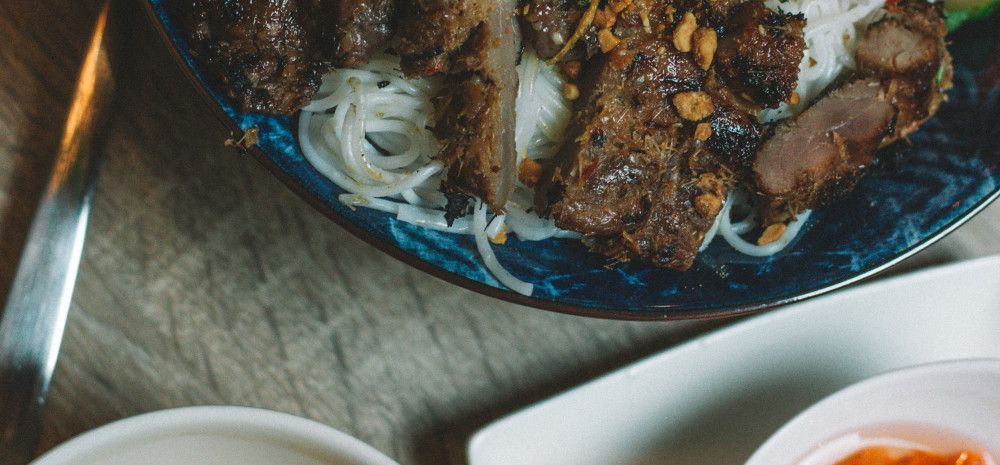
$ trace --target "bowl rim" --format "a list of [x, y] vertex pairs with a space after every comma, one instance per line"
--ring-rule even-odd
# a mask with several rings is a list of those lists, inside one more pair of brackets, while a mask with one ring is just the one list
[[267, 437], [278, 447], [285, 445], [290, 448], [308, 447], [327, 459], [335, 453], [366, 465], [399, 465], [395, 461], [365, 442], [319, 422], [285, 413], [258, 408], [233, 406], [193, 406], [154, 411], [115, 421], [79, 435], [59, 445], [32, 461], [30, 465], [58, 465], [78, 462], [81, 457], [93, 456], [126, 444], [178, 434], [199, 434], [207, 436], [229, 433]]
[[[410, 254], [391, 242], [371, 235], [360, 226], [342, 216], [285, 172], [258, 145], [243, 149], [283, 184], [312, 207], [357, 238], [405, 264], [446, 282], [489, 297], [520, 305], [558, 313], [610, 320], [650, 321], [709, 320], [750, 315], [811, 299], [849, 286], [878, 274], [917, 254], [954, 231], [977, 215], [993, 202], [1000, 198], [1000, 185], [961, 215], [915, 244], [899, 252], [884, 263], [872, 266], [855, 274], [792, 294], [736, 305], [714, 308], [686, 308], [675, 305], [654, 305], [641, 312], [620, 308], [586, 306], [522, 295], [505, 288], [497, 288], [446, 270]], [[202, 103], [208, 105], [217, 118], [230, 133], [237, 134], [243, 132], [215, 100], [180, 53], [151, 1], [142, 0], [143, 9], [176, 64], [201, 96]]]
[[[851, 384], [820, 399], [795, 415], [783, 424], [758, 446], [745, 462], [746, 465], [752, 465], [762, 460], [759, 455], [776, 447], [772, 445], [795, 428], [810, 424], [804, 420], [816, 415], [814, 413], [843, 403], [845, 399], [850, 400], [859, 393], [897, 385], [902, 381], [925, 378], [928, 374], [943, 375], [974, 372], [979, 373], [988, 373], [995, 376], [1000, 376], [1000, 358], [982, 357], [974, 357], [930, 362], [913, 365], [895, 369], [871, 376]], [[831, 439], [823, 437], [820, 441]]]

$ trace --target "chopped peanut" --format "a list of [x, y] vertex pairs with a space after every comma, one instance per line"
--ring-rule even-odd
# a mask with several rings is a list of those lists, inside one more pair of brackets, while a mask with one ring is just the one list
[[673, 35], [673, 42], [677, 50], [683, 52], [690, 52], [692, 49], [692, 38], [694, 33], [697, 28], [697, 21], [695, 17], [691, 12], [684, 13], [684, 15], [680, 23], [675, 29]]
[[697, 125], [695, 132], [695, 136], [696, 140], [703, 142], [707, 140], [712, 136], [713, 132], [711, 123], [705, 122]]
[[610, 7], [615, 14], [617, 14], [623, 11], [627, 8], [632, 5], [632, 0], [619, 0], [611, 2]]
[[693, 52], [696, 63], [704, 70], [708, 70], [711, 67], [718, 44], [716, 31], [708, 27], [698, 27], [693, 34], [694, 45]]
[[714, 106], [711, 97], [707, 93], [700, 91], [678, 92], [673, 98], [673, 103], [681, 117], [686, 120], [693, 121], [699, 121], [711, 115], [714, 111]]
[[567, 82], [563, 84], [562, 89], [564, 98], [569, 101], [574, 101], [579, 98], [580, 94], [579, 88], [575, 84]]
[[767, 245], [775, 242], [783, 236], [787, 228], [787, 226], [783, 223], [776, 223], [767, 227], [757, 242], [759, 246]]
[[598, 34], [598, 39], [602, 52], [607, 53], [617, 47], [620, 41], [609, 29], [601, 29]]
[[604, 8], [597, 11], [594, 18], [594, 24], [600, 29], [604, 29], [612, 27], [615, 24], [617, 17], [616, 13], [615, 13], [608, 8]]
[[519, 167], [518, 179], [527, 187], [532, 188], [537, 185], [541, 178], [543, 170], [543, 166], [539, 163], [531, 159], [524, 159], [521, 163]]
[[800, 103], [801, 98], [799, 93], [797, 92], [792, 92], [792, 93], [789, 98], [788, 103], [792, 105], [796, 105]]
[[723, 206], [721, 197], [713, 194], [707, 193], [696, 196], [694, 201], [694, 205], [697, 212], [702, 216], [706, 218], [714, 218], [719, 214]]
[[697, 183], [697, 187], [703, 190], [708, 191], [713, 191], [722, 187], [722, 181], [719, 176], [714, 173], [704, 173], [699, 176]]
[[493, 237], [489, 237], [489, 241], [494, 244], [499, 245], [503, 245], [507, 243], [508, 237], [508, 228], [506, 224], [504, 224], [502, 229], [497, 235]]

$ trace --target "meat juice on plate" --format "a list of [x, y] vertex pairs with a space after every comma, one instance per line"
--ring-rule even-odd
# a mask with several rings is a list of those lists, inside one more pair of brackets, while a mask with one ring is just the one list
[[955, 433], [924, 425], [902, 424], [874, 426], [837, 437], [820, 445], [794, 465], [997, 465], [995, 456], [972, 440]]

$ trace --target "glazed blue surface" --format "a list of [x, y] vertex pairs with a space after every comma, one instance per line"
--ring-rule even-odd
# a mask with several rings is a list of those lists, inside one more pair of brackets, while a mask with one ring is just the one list
[[[680, 273], [634, 264], [609, 268], [607, 260], [586, 250], [578, 241], [560, 240], [527, 243], [514, 239], [495, 249], [500, 261], [517, 277], [537, 285], [530, 302], [505, 290], [484, 268], [471, 237], [440, 233], [399, 222], [387, 214], [367, 209], [350, 209], [338, 201], [337, 196], [344, 192], [306, 163], [295, 137], [296, 122], [290, 118], [237, 113], [220, 94], [209, 88], [210, 94], [240, 129], [260, 128], [259, 147], [276, 167], [333, 213], [358, 226], [374, 242], [395, 247], [416, 259], [448, 273], [454, 282], [497, 295], [476, 283], [501, 290], [503, 298], [542, 307], [608, 317], [645, 318], [701, 316], [728, 309], [749, 310], [826, 290], [875, 270], [935, 238], [1000, 193], [1000, 89], [985, 81], [981, 68], [996, 57], [997, 41], [982, 38], [997, 37], [986, 25], [952, 36], [956, 67], [956, 88], [950, 92], [950, 102], [912, 138], [912, 144], [884, 152], [853, 193], [833, 206], [816, 212], [798, 241], [779, 256], [757, 260], [734, 252], [721, 238], [702, 254], [691, 271]], [[165, 0], [150, 0], [167, 32], [197, 78], [206, 85], [185, 44], [162, 7]]]

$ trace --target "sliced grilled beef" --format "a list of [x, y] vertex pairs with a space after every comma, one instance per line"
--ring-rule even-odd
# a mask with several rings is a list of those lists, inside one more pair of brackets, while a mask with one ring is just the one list
[[325, 38], [332, 42], [333, 58], [336, 65], [346, 67], [357, 68], [367, 63], [373, 54], [385, 48], [394, 29], [396, 8], [396, 0], [334, 0], [330, 11], [324, 13], [333, 17]]
[[725, 33], [720, 39], [716, 59], [716, 66], [725, 82], [764, 108], [774, 108], [790, 98], [797, 85], [800, 64], [804, 56], [805, 44], [803, 32], [806, 22], [803, 16], [778, 13], [769, 9], [759, 0], [752, 0], [735, 7], [725, 27]]
[[951, 87], [952, 68], [950, 56], [945, 45], [946, 25], [941, 3], [932, 4], [922, 0], [903, 0], [893, 7], [889, 7], [889, 14], [883, 19], [869, 27], [859, 43], [857, 58], [859, 69], [862, 74], [875, 77], [883, 82], [887, 98], [898, 110], [896, 130], [887, 142], [906, 136], [917, 130], [926, 119], [933, 115], [944, 98], [942, 90]]
[[[542, 59], [549, 59], [553, 57], [559, 52], [574, 33], [583, 13], [583, 6], [578, 0], [529, 0], [526, 4], [522, 18], [523, 30], [527, 41], [534, 46], [535, 50]], [[591, 26], [587, 34], [578, 42], [576, 47], [567, 55], [565, 59], [578, 59], [591, 56], [597, 49], [597, 27]]]
[[487, 20], [501, 2], [494, 0], [410, 0], [401, 3], [399, 31], [399, 51], [401, 55], [404, 71], [411, 75], [431, 75], [446, 71], [449, 67], [451, 55], [463, 47], [475, 29]]
[[863, 79], [845, 85], [824, 97], [792, 121], [777, 128], [774, 136], [763, 145], [754, 163], [757, 190], [767, 198], [769, 211], [767, 216], [773, 217], [783, 210], [795, 213], [803, 209], [818, 206], [852, 188], [863, 169], [871, 163], [877, 150], [886, 136], [892, 133], [896, 111], [893, 106], [882, 98], [882, 84], [874, 79]]
[[177, 5], [194, 55], [205, 63], [218, 84], [241, 111], [248, 112], [291, 114], [307, 104], [318, 88], [321, 74], [326, 68], [319, 45], [322, 33], [319, 21], [323, 1], [319, 0], [186, 0]]
[[450, 198], [460, 202], [460, 195], [475, 196], [488, 203], [493, 211], [502, 212], [516, 179], [515, 106], [518, 88], [518, 79], [515, 67], [520, 51], [520, 37], [516, 19], [516, 0], [498, 0], [486, 21], [477, 27], [464, 45], [452, 58], [447, 82], [435, 102], [438, 117], [434, 132], [444, 145], [437, 158], [448, 167], [448, 175], [441, 188]]

